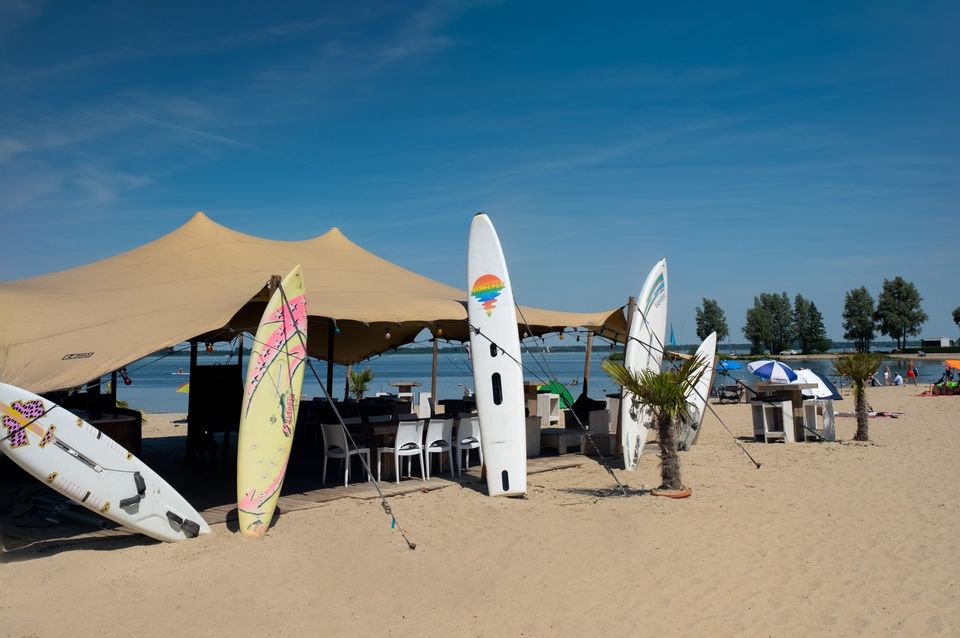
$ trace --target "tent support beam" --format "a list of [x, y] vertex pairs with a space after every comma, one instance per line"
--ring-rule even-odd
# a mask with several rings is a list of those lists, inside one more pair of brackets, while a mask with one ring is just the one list
[[591, 365], [591, 361], [593, 342], [593, 332], [588, 332], [586, 342], [585, 357], [583, 379], [581, 396], [588, 396]]
[[335, 334], [334, 322], [333, 319], [329, 319], [328, 331], [327, 356], [327, 369], [326, 390], [327, 396], [333, 397], [333, 374], [334, 356]]
[[437, 404], [437, 383], [438, 361], [438, 339], [435, 333], [433, 337], [432, 360], [431, 387], [431, 396], [430, 400], [431, 412], [432, 417], [435, 413], [435, 407]]

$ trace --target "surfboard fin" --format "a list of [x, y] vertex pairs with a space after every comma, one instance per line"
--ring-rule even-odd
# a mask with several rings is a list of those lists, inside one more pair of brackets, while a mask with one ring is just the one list
[[199, 524], [190, 520], [184, 520], [181, 528], [185, 533], [189, 537], [197, 537], [200, 532], [200, 528]]
[[146, 491], [146, 484], [140, 472], [134, 472], [134, 479], [137, 491], [137, 495], [123, 499], [119, 503], [119, 507], [124, 508], [138, 503], [144, 498]]
[[169, 520], [179, 526], [182, 531], [189, 537], [197, 537], [200, 532], [200, 528], [199, 524], [188, 519], [184, 519], [170, 510], [166, 514]]

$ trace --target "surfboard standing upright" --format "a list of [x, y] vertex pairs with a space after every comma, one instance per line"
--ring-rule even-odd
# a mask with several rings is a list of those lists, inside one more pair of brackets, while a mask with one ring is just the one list
[[298, 264], [282, 281], [269, 300], [256, 333], [246, 377], [238, 440], [237, 481], [238, 515], [240, 531], [246, 537], [261, 537], [267, 532], [277, 503], [291, 452], [306, 359], [307, 309], [302, 272]]
[[486, 471], [488, 494], [518, 496], [526, 493], [526, 437], [520, 348], [513, 292], [498, 236], [489, 218], [479, 212], [473, 219], [470, 231], [468, 251], [468, 318], [471, 326], [470, 333], [471, 356], [481, 436], [481, 444]]
[[113, 521], [158, 540], [172, 542], [210, 532], [210, 528], [195, 509], [175, 490], [148, 466], [113, 440], [73, 413], [44, 398], [15, 386], [0, 383], [0, 450], [28, 473], [73, 501]]
[[682, 424], [678, 444], [679, 450], [689, 450], [696, 441], [702, 421], [713, 378], [717, 345], [717, 336], [713, 331], [702, 343], [694, 355], [696, 359], [702, 362], [705, 367], [697, 383], [689, 388], [686, 394], [688, 413]]
[[[644, 370], [660, 372], [667, 321], [667, 263], [663, 258], [649, 273], [642, 287], [629, 328], [624, 357], [624, 366], [635, 373]], [[625, 468], [634, 471], [644, 447], [649, 429], [652, 425], [652, 417], [648, 409], [642, 407], [634, 408], [632, 401], [633, 395], [624, 390], [621, 401], [621, 437]]]

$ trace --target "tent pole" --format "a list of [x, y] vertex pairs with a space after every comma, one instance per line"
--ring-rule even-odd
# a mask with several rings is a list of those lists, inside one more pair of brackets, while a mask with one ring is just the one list
[[[622, 442], [622, 414], [623, 402], [625, 398], [623, 389], [621, 387], [620, 396], [620, 408], [617, 413], [615, 444], [615, 454], [622, 455], [623, 451]], [[624, 347], [624, 360], [626, 347], [629, 340], [629, 327], [632, 321], [636, 306], [636, 297], [630, 296], [628, 300], [627, 309], [627, 319], [628, 333], [625, 338]]]
[[333, 396], [333, 376], [334, 354], [334, 349], [335, 331], [333, 319], [330, 319], [328, 327], [327, 362], [327, 375], [326, 384], [327, 396]]
[[431, 395], [430, 402], [432, 416], [435, 412], [434, 406], [437, 406], [437, 382], [438, 360], [438, 340], [436, 334], [433, 335], [432, 362], [431, 387]]
[[347, 365], [345, 375], [344, 397], [344, 401], [348, 400], [350, 395], [350, 377], [352, 373], [352, 365]]
[[195, 338], [190, 341], [190, 359], [189, 364], [190, 374], [190, 378], [194, 380], [194, 384], [189, 388], [188, 393], [187, 434], [186, 448], [185, 453], [187, 462], [191, 462], [195, 454], [201, 450], [200, 442], [202, 438], [201, 425], [194, 420], [198, 417], [193, 409], [195, 401], [199, 399], [199, 394], [195, 391], [198, 384], [196, 382], [196, 374], [198, 359], [198, 343]]
[[244, 338], [242, 330], [241, 332], [237, 333], [238, 339], [238, 352], [237, 359], [239, 370], [240, 368], [241, 383], [244, 383], [245, 379], [245, 371], [243, 367], [243, 356]]
[[581, 396], [587, 396], [588, 394], [590, 375], [593, 338], [593, 332], [588, 332], [587, 334], [583, 380]]

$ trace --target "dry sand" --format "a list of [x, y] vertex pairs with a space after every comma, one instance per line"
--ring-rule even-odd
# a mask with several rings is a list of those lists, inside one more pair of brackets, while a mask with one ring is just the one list
[[[412, 636], [627, 635], [959, 635], [957, 534], [960, 530], [958, 417], [960, 397], [919, 398], [914, 387], [869, 389], [869, 400], [876, 410], [905, 412], [900, 419], [871, 419], [872, 444], [744, 444], [764, 466], [757, 471], [710, 414], [698, 446], [682, 456], [684, 482], [695, 490], [692, 498], [676, 501], [646, 495], [621, 498], [599, 496], [613, 485], [600, 464], [530, 476], [528, 499], [491, 499], [472, 489], [455, 486], [393, 499], [394, 510], [418, 548], [409, 551], [376, 501], [338, 500], [314, 509], [284, 514], [265, 540], [249, 541], [219, 524], [209, 536], [177, 544], [122, 544], [102, 542], [67, 551], [30, 549], [6, 554], [0, 569], [0, 635], [75, 636], [188, 634]], [[657, 485], [657, 457], [647, 454], [636, 473], [616, 472], [633, 489]], [[752, 435], [748, 406], [714, 406], [736, 436]], [[840, 418], [837, 435], [849, 441], [855, 429], [855, 419]], [[151, 435], [171, 430], [166, 420], [152, 418]]]

